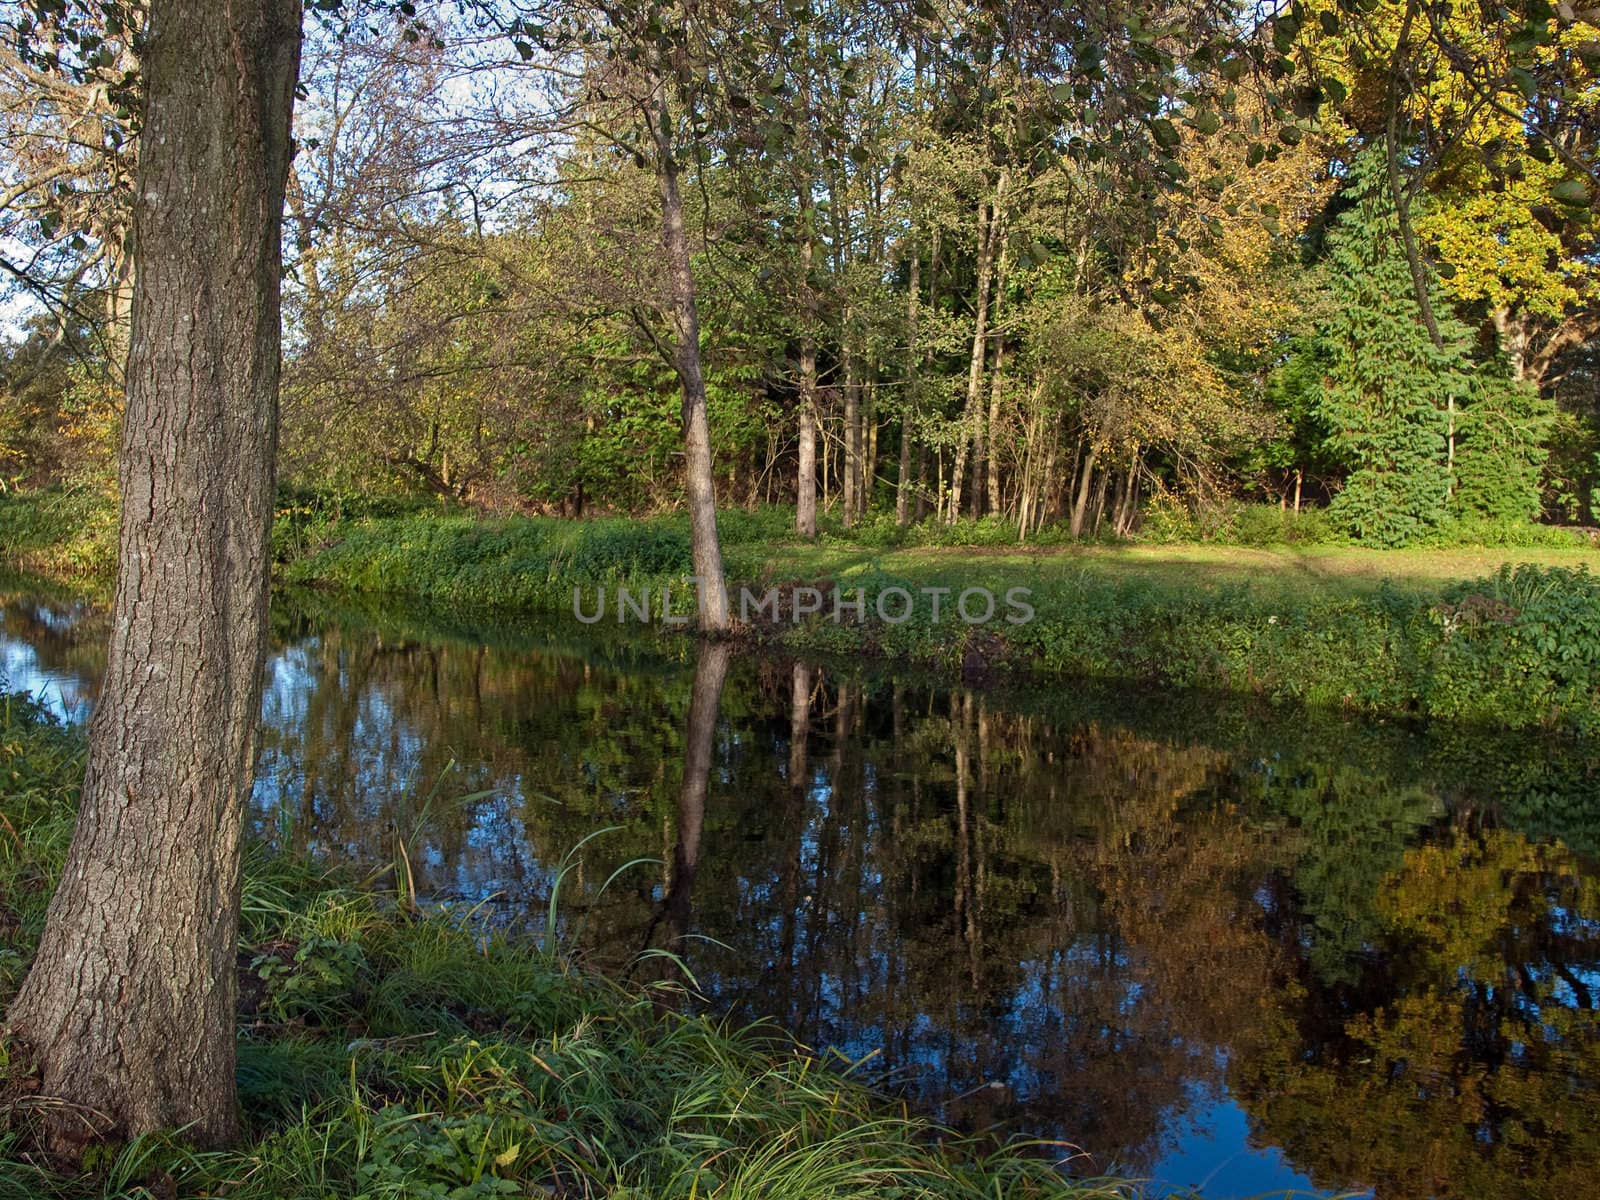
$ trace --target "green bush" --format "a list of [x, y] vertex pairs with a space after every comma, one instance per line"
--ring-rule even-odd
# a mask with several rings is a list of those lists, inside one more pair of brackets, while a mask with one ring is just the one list
[[31, 492], [0, 493], [0, 561], [21, 569], [74, 579], [109, 580], [115, 571], [117, 548], [117, 505], [109, 491], [92, 485], [53, 487]]
[[1526, 519], [1493, 519], [1478, 515], [1468, 514], [1449, 518], [1428, 536], [1419, 540], [1416, 545], [1424, 547], [1450, 548], [1457, 547], [1525, 548], [1569, 548], [1586, 544], [1575, 531], [1558, 526], [1542, 525]]
[[690, 538], [687, 529], [666, 526], [659, 522], [648, 523], [607, 520], [580, 523], [574, 531], [574, 544], [565, 557], [565, 567], [578, 577], [589, 579], [616, 579], [689, 573], [692, 569]]
[[1600, 580], [1583, 567], [1572, 569], [1525, 564], [1503, 567], [1496, 576], [1455, 586], [1430, 614], [1440, 636], [1431, 676], [1430, 709], [1435, 715], [1504, 722], [1508, 714], [1533, 715], [1549, 723], [1560, 719], [1587, 733], [1600, 729]]
[[878, 549], [928, 546], [951, 547], [978, 546], [1004, 546], [1018, 544], [1018, 525], [1004, 517], [993, 515], [980, 518], [962, 517], [951, 525], [928, 517], [919, 523], [900, 526], [893, 511], [886, 509], [872, 513], [849, 529], [832, 524], [821, 530], [824, 542], [863, 546]]
[[1297, 512], [1272, 504], [1249, 504], [1227, 501], [1192, 508], [1170, 499], [1154, 501], [1146, 508], [1138, 533], [1139, 541], [1158, 544], [1212, 543], [1257, 548], [1280, 546], [1348, 545], [1348, 538], [1324, 508], [1307, 506]]
[[1348, 540], [1325, 509], [1310, 507], [1297, 512], [1273, 504], [1241, 505], [1232, 513], [1222, 540], [1245, 547], [1344, 545]]

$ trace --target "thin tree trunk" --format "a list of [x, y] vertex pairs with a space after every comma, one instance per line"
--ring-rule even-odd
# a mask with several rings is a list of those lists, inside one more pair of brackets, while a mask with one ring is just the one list
[[821, 445], [820, 465], [821, 469], [821, 502], [823, 510], [831, 510], [832, 499], [831, 484], [831, 461], [832, 449], [827, 439], [826, 431], [822, 426], [819, 416], [818, 428]]
[[[877, 409], [876, 388], [869, 385], [863, 396], [862, 412], [864, 452], [862, 456], [861, 480], [859, 490], [860, 514], [864, 519], [870, 511], [876, 480], [876, 466], [878, 458], [880, 430]], [[869, 363], [868, 380], [876, 380], [879, 370], [876, 363]]]
[[804, 226], [801, 259], [803, 279], [802, 301], [806, 326], [802, 336], [800, 356], [800, 397], [796, 527], [798, 535], [813, 540], [817, 533], [816, 449], [817, 427], [816, 295], [811, 276], [815, 249], [814, 212], [808, 193], [802, 191], [800, 206]]
[[1453, 393], [1447, 397], [1447, 500], [1453, 496], [1456, 486], [1455, 470], [1457, 430], [1455, 397]]
[[919, 368], [917, 343], [919, 319], [920, 255], [912, 241], [908, 237], [909, 254], [907, 308], [907, 352], [902, 409], [898, 471], [896, 489], [896, 522], [899, 527], [906, 527], [910, 514], [911, 486], [912, 433], [918, 395]]
[[153, 0], [144, 65], [147, 90], [134, 216], [137, 263], [120, 465], [122, 495], [118, 574], [105, 681], [95, 710], [78, 822], [34, 964], [6, 1018], [37, 1076], [47, 1139], [55, 1151], [75, 1157], [90, 1142], [182, 1127], [199, 1144], [225, 1143], [235, 1132], [236, 964], [240, 877], [239, 836], [249, 790], [267, 630], [268, 538], [273, 514], [280, 328], [281, 229], [302, 16], [298, 0], [240, 0], [221, 8], [193, 0]]
[[1092, 446], [1084, 460], [1078, 482], [1078, 489], [1072, 513], [1070, 529], [1071, 536], [1075, 541], [1081, 538], [1084, 526], [1091, 483], [1098, 457], [1098, 450]]
[[[702, 849], [706, 805], [720, 704], [732, 649], [724, 642], [705, 642], [701, 645], [693, 679], [684, 748], [684, 770], [677, 802], [677, 835], [672, 856], [672, 869], [660, 917], [662, 946], [676, 955], [682, 955], [682, 941], [692, 930], [692, 893]], [[649, 940], [656, 940], [654, 925]]]
[[977, 237], [979, 251], [974, 333], [970, 357], [967, 395], [962, 420], [962, 428], [952, 472], [949, 520], [953, 523], [959, 517], [969, 440], [976, 444], [981, 458], [981, 397], [983, 369], [987, 354], [989, 304], [994, 262], [994, 228], [997, 222], [999, 204], [1006, 190], [1008, 172], [1002, 167], [993, 200], [979, 205]]
[[1036, 531], [1042, 526], [1046, 512], [1045, 497], [1056, 495], [1054, 483], [1059, 446], [1059, 416], [1051, 424], [1050, 440], [1038, 493], [1035, 500], [1034, 527]]
[[[1004, 376], [1005, 354], [1004, 334], [995, 329], [994, 363], [987, 422], [986, 445], [986, 487], [989, 512], [996, 513], [1001, 510], [1000, 480], [997, 432], [1000, 422]], [[994, 298], [991, 306], [994, 325], [998, 326], [1003, 303], [1005, 283], [1009, 268], [1009, 246], [1006, 221], [1003, 212], [996, 212], [990, 237], [999, 239], [1000, 247], [994, 285]]]
[[699, 626], [709, 632], [726, 630], [730, 624], [730, 612], [717, 530], [712, 460], [709, 436], [706, 393], [701, 360], [695, 283], [692, 271], [679, 184], [679, 172], [672, 144], [671, 119], [664, 99], [657, 108], [654, 131], [663, 217], [663, 242], [667, 260], [677, 370], [682, 389], [682, 420], [685, 442], [685, 471], [691, 529], [691, 558], [700, 586]]
[[1403, 251], [1412, 281], [1414, 296], [1422, 322], [1435, 348], [1443, 349], [1444, 341], [1429, 294], [1427, 270], [1421, 256], [1410, 215], [1411, 192], [1403, 180], [1399, 160], [1399, 139], [1398, 124], [1402, 93], [1410, 88], [1410, 82], [1403, 79], [1403, 59], [1408, 47], [1409, 34], [1417, 12], [1417, 0], [1407, 0], [1391, 63], [1388, 84], [1388, 106], [1385, 145], [1385, 165]]
[[844, 388], [844, 425], [842, 497], [844, 526], [848, 528], [852, 526], [858, 513], [860, 484], [860, 386], [855, 357], [847, 340], [843, 350]]
[[1019, 530], [1019, 542], [1026, 539], [1037, 455], [1038, 420], [1036, 414], [1024, 425], [1024, 438], [1018, 473], [1016, 517]]
[[1303, 478], [1303, 469], [1296, 468], [1295, 479], [1293, 509], [1294, 513], [1298, 515], [1301, 511]]
[[1094, 502], [1094, 517], [1091, 536], [1097, 536], [1105, 513], [1107, 495], [1111, 472], [1107, 470], [1101, 472]]
[[902, 527], [907, 526], [912, 509], [912, 454], [911, 413], [907, 411], [902, 414], [896, 488], [896, 524]]
[[1114, 532], [1119, 538], [1126, 536], [1131, 527], [1133, 511], [1137, 496], [1138, 471], [1136, 455], [1134, 465], [1130, 467], [1123, 480], [1115, 517]]
[[811, 694], [813, 685], [813, 671], [808, 665], [797, 662], [792, 667], [791, 694], [791, 721], [788, 775], [788, 783], [798, 796], [803, 796], [808, 788], [807, 776]]
[[706, 642], [701, 645], [692, 684], [684, 751], [684, 773], [678, 798], [678, 842], [674, 855], [674, 878], [672, 892], [681, 895], [678, 928], [678, 936], [688, 931], [688, 892], [700, 860], [706, 804], [721, 698], [732, 651], [726, 643]]
[[927, 517], [929, 506], [929, 490], [927, 485], [933, 453], [930, 449], [924, 446], [917, 456], [918, 461], [917, 480], [915, 491], [915, 509], [914, 522], [919, 523]]

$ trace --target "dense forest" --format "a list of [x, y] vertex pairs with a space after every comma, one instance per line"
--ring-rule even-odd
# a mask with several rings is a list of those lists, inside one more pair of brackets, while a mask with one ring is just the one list
[[[1306, 515], [1306, 534], [1383, 544], [1512, 537], [1529, 523], [1595, 524], [1600, 436], [1594, 214], [1600, 26], [1566, 5], [1299, 0], [1259, 23], [1230, 6], [1119, 4], [1085, 13], [1046, 6], [869, 0], [717, 7], [361, 3], [311, 6], [286, 203], [281, 480], [322, 500], [429, 495], [491, 510], [587, 515], [711, 503], [795, 505], [802, 535], [828, 510], [847, 526], [992, 519], [1027, 537], [1048, 524], [1066, 536], [1203, 535], [1247, 503]], [[40, 18], [0, 61], [0, 243], [15, 300], [0, 372], [0, 485], [13, 490], [62, 481], [110, 485], [134, 274], [130, 232], [139, 85], [136, 7], [107, 5], [92, 33]]]

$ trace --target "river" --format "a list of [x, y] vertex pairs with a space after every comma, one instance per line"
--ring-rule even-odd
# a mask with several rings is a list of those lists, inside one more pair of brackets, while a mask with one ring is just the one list
[[[485, 621], [394, 606], [351, 607], [316, 596], [281, 599], [275, 614], [254, 814], [257, 836], [397, 880], [470, 919], [541, 932], [552, 918], [567, 947], [599, 968], [645, 980], [692, 979], [698, 1006], [776, 1025], [962, 1128], [996, 1128], [1071, 1143], [1079, 1173], [1131, 1175], [1219, 1200], [1287, 1190], [1403, 1199], [1584, 1195], [1600, 1162], [1600, 747], [1481, 729], [1414, 729], [1275, 710], [1226, 697], [1158, 694], [1101, 684], [974, 692], [864, 663], [806, 663], [646, 638], [580, 642], [576, 621]], [[92, 709], [103, 658], [104, 614], [14, 583], [0, 590], [0, 673], [76, 721]]]

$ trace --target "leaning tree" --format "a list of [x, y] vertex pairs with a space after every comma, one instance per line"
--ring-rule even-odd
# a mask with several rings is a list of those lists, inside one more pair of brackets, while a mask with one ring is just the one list
[[[91, 724], [88, 762], [77, 826], [33, 965], [5, 1020], [36, 1074], [50, 1143], [69, 1154], [98, 1139], [183, 1127], [198, 1143], [224, 1142], [235, 1129], [236, 946], [240, 899], [240, 832], [249, 788], [267, 630], [268, 542], [273, 510], [280, 338], [280, 234], [301, 34], [301, 0], [152, 0], [138, 46], [144, 94], [133, 217], [134, 277], [120, 469], [122, 499], [118, 573], [105, 681]], [[51, 68], [71, 72], [94, 58], [94, 44], [69, 38], [69, 45], [34, 49]], [[62, 4], [36, 0], [27, 8], [58, 13]], [[37, 28], [24, 17], [18, 31], [24, 40]], [[104, 7], [78, 0], [84, 14]]]

